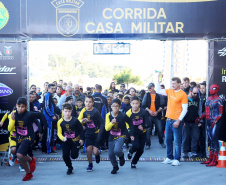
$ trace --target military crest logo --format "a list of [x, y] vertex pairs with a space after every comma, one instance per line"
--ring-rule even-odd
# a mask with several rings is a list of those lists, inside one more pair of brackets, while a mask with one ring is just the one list
[[56, 25], [58, 32], [67, 37], [70, 37], [74, 35], [79, 31], [80, 15], [80, 8], [83, 6], [84, 2], [80, 0], [55, 0], [51, 2], [52, 4], [56, 9]]
[[5, 55], [10, 56], [12, 53], [12, 46], [4, 46], [4, 51]]

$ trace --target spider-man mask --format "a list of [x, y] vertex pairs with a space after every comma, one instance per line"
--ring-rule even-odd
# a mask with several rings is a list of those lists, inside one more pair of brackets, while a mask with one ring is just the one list
[[210, 86], [210, 95], [214, 95], [218, 93], [219, 89], [219, 86], [216, 84], [214, 84]]

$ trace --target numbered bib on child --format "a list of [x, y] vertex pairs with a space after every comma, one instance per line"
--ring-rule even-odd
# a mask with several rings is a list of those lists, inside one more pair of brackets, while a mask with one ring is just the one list
[[116, 130], [112, 129], [111, 131], [110, 129], [110, 134], [114, 136], [121, 136], [121, 129]]
[[23, 127], [17, 126], [17, 132], [19, 135], [26, 136], [28, 134], [27, 127]]
[[95, 128], [96, 127], [93, 121], [90, 121], [86, 122], [88, 128]]
[[133, 119], [132, 121], [134, 126], [135, 125], [141, 125], [143, 122], [143, 118], [139, 118], [137, 119]]
[[64, 134], [64, 136], [71, 139], [75, 138], [75, 131], [65, 131]]

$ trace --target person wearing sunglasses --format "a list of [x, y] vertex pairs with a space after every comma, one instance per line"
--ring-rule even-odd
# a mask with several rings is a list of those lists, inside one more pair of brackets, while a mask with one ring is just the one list
[[[202, 113], [202, 109], [201, 102], [197, 95], [198, 95], [198, 88], [195, 86], [190, 88], [188, 96], [188, 110], [184, 118], [184, 125], [182, 131], [182, 138], [183, 154], [184, 152], [183, 158], [189, 158], [188, 151], [189, 153], [189, 149], [191, 149], [191, 158], [195, 158], [197, 157], [198, 147], [199, 137], [200, 133], [199, 128], [201, 125], [201, 123], [195, 123], [195, 121]], [[191, 141], [190, 143], [190, 139], [191, 137]]]

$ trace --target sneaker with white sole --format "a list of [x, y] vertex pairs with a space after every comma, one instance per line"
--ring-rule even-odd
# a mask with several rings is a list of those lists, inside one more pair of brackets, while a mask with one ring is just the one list
[[175, 161], [173, 160], [172, 160], [168, 158], [167, 158], [161, 163], [164, 164], [171, 164]]
[[175, 166], [179, 166], [181, 164], [178, 160], [174, 160], [172, 164], [170, 165]]
[[19, 165], [19, 168], [20, 172], [25, 172], [25, 171], [21, 165]]

